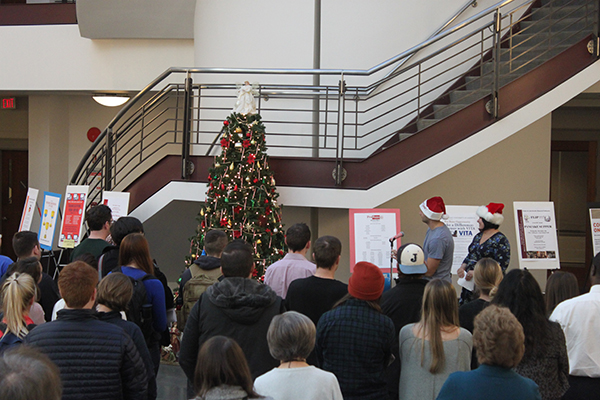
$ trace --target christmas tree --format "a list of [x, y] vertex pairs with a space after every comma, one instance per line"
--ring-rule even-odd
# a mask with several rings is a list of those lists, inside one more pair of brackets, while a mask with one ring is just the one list
[[[220, 141], [222, 150], [220, 155], [216, 157], [213, 167], [209, 169], [207, 198], [197, 217], [199, 223], [195, 236], [191, 238], [191, 253], [186, 259], [186, 264], [190, 265], [202, 252], [205, 233], [212, 229], [219, 229], [225, 231], [231, 239], [243, 239], [254, 248], [256, 265], [255, 277], [262, 279], [266, 267], [283, 257], [285, 248], [283, 228], [281, 221], [281, 210], [276, 200], [279, 196], [275, 187], [275, 180], [268, 164], [267, 148], [265, 142], [265, 129], [259, 114], [251, 113], [254, 100], [248, 86], [242, 87], [234, 112], [224, 122], [223, 134]], [[246, 107], [239, 108], [238, 104], [246, 102]], [[235, 110], [248, 111], [244, 114]]]

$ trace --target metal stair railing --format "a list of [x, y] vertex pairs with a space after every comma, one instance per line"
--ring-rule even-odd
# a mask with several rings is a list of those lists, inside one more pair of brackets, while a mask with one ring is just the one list
[[[542, 7], [531, 7], [535, 0], [504, 0], [449, 28], [420, 44], [368, 70], [310, 69], [170, 68], [154, 80], [123, 107], [87, 152], [72, 177], [71, 184], [91, 185], [90, 202], [99, 201], [102, 190], [123, 190], [143, 173], [167, 155], [182, 155], [181, 178], [188, 179], [193, 171], [190, 157], [194, 155], [214, 155], [224, 119], [232, 110], [238, 86], [230, 81], [259, 79], [258, 109], [267, 128], [267, 142], [270, 154], [291, 157], [315, 157], [335, 159], [336, 167], [332, 172], [336, 185], [343, 185], [343, 160], [367, 158], [387, 143], [400, 141], [482, 98], [489, 99], [487, 107], [492, 116], [498, 117], [498, 92], [500, 87], [542, 63], [590, 34], [598, 38], [598, 0], [541, 0]], [[383, 77], [367, 85], [351, 85], [352, 81], [389, 69]], [[321, 86], [311, 85], [313, 75], [320, 75]], [[286, 84], [269, 84], [268, 80], [281, 81], [285, 75]], [[398, 67], [403, 60], [410, 60]], [[597, 44], [594, 50], [598, 58]]]

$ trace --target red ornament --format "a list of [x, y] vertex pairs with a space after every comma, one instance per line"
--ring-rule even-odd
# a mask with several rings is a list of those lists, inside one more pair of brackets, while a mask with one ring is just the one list
[[251, 137], [251, 133], [249, 132], [245, 135], [249, 138]]
[[283, 250], [279, 250], [279, 255], [283, 255], [284, 254]]
[[226, 226], [228, 222], [226, 218], [222, 218], [224, 219], [221, 219], [220, 224], [222, 226]]
[[250, 163], [254, 163], [256, 158], [257, 157], [253, 154], [250, 154], [248, 157], [248, 162]]
[[221, 190], [225, 190], [225, 185], [223, 184], [221, 184], [220, 188]]
[[258, 218], [258, 222], [260, 226], [266, 226], [267, 224], [267, 218], [264, 216], [259, 216]]
[[229, 142], [226, 138], [222, 138], [220, 142], [222, 147], [224, 148], [228, 148], [229, 144]]
[[211, 175], [208, 175], [208, 178], [207, 178], [209, 182], [213, 179], [212, 178]]
[[248, 140], [244, 140], [242, 143], [242, 144], [244, 148], [248, 148], [250, 145], [250, 141]]
[[202, 221], [201, 223], [201, 227], [204, 228], [206, 227], [206, 225], [205, 221]]
[[258, 181], [257, 177], [256, 179], [255, 177], [253, 180], [253, 183], [257, 183]]
[[226, 126], [230, 125], [229, 124], [229, 123], [227, 120], [222, 123]]
[[265, 199], [264, 202], [265, 204], [269, 204], [269, 200], [267, 199]]
[[237, 213], [241, 212], [242, 211], [242, 207], [241, 206], [238, 206], [234, 207], [234, 214]]
[[238, 189], [237, 183], [236, 185], [235, 183], [234, 190], [235, 191], [239, 190]]
[[242, 236], [242, 232], [237, 230], [233, 231], [233, 237], [236, 238], [240, 238]]
[[268, 233], [272, 232], [271, 231], [268, 227], [265, 231]]

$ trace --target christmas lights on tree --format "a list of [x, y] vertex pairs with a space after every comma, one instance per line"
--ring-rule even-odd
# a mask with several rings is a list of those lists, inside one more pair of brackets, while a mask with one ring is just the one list
[[281, 219], [281, 209], [277, 202], [276, 182], [268, 164], [267, 148], [265, 142], [265, 129], [260, 115], [256, 113], [250, 84], [241, 87], [235, 110], [224, 122], [220, 143], [222, 151], [215, 159], [213, 167], [209, 169], [207, 198], [197, 217], [198, 223], [196, 234], [191, 240], [190, 255], [185, 259], [188, 266], [202, 253], [204, 234], [212, 229], [220, 229], [227, 233], [230, 239], [243, 239], [254, 248], [256, 267], [254, 274], [257, 278], [262, 279], [266, 267], [283, 257], [285, 252], [284, 234]]

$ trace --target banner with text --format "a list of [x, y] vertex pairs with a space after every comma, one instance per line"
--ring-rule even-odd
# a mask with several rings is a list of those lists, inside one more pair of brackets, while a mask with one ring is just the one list
[[60, 248], [73, 248], [78, 245], [81, 239], [81, 234], [83, 223], [85, 219], [85, 207], [89, 186], [82, 186], [70, 185], [66, 187], [65, 205], [64, 203], [63, 217], [58, 245]]
[[596, 208], [590, 208], [589, 210], [590, 216], [590, 220], [592, 236], [593, 252], [594, 256], [600, 252], [600, 209]]
[[391, 248], [397, 249], [400, 245], [401, 239], [391, 241], [400, 231], [400, 209], [349, 209], [350, 235], [350, 271], [353, 272], [354, 265], [358, 262], [363, 261], [368, 261], [378, 266], [384, 272], [390, 273]]
[[454, 251], [452, 269], [452, 274], [455, 274], [462, 264], [468, 253], [468, 248], [472, 241], [479, 231], [478, 225], [477, 221], [479, 217], [476, 213], [478, 206], [453, 206], [449, 205], [445, 207], [449, 218], [443, 221], [450, 230], [452, 234], [454, 242]]
[[519, 262], [520, 268], [539, 269], [560, 269], [560, 264], [554, 207], [553, 202], [514, 202], [515, 227], [516, 227]]
[[38, 237], [41, 248], [45, 250], [52, 250], [53, 241], [56, 227], [56, 223], [60, 207], [61, 195], [49, 192], [44, 192], [42, 219], [41, 219]]
[[20, 223], [18, 231], [29, 231], [31, 227], [32, 222], [36, 207], [37, 199], [39, 193], [38, 189], [33, 188], [29, 187], [28, 190], [26, 200], [24, 206]]
[[117, 221], [120, 217], [128, 215], [128, 209], [129, 205], [130, 193], [128, 192], [118, 192], [104, 191], [102, 198], [102, 204], [107, 205], [111, 210], [112, 217], [113, 221]]

